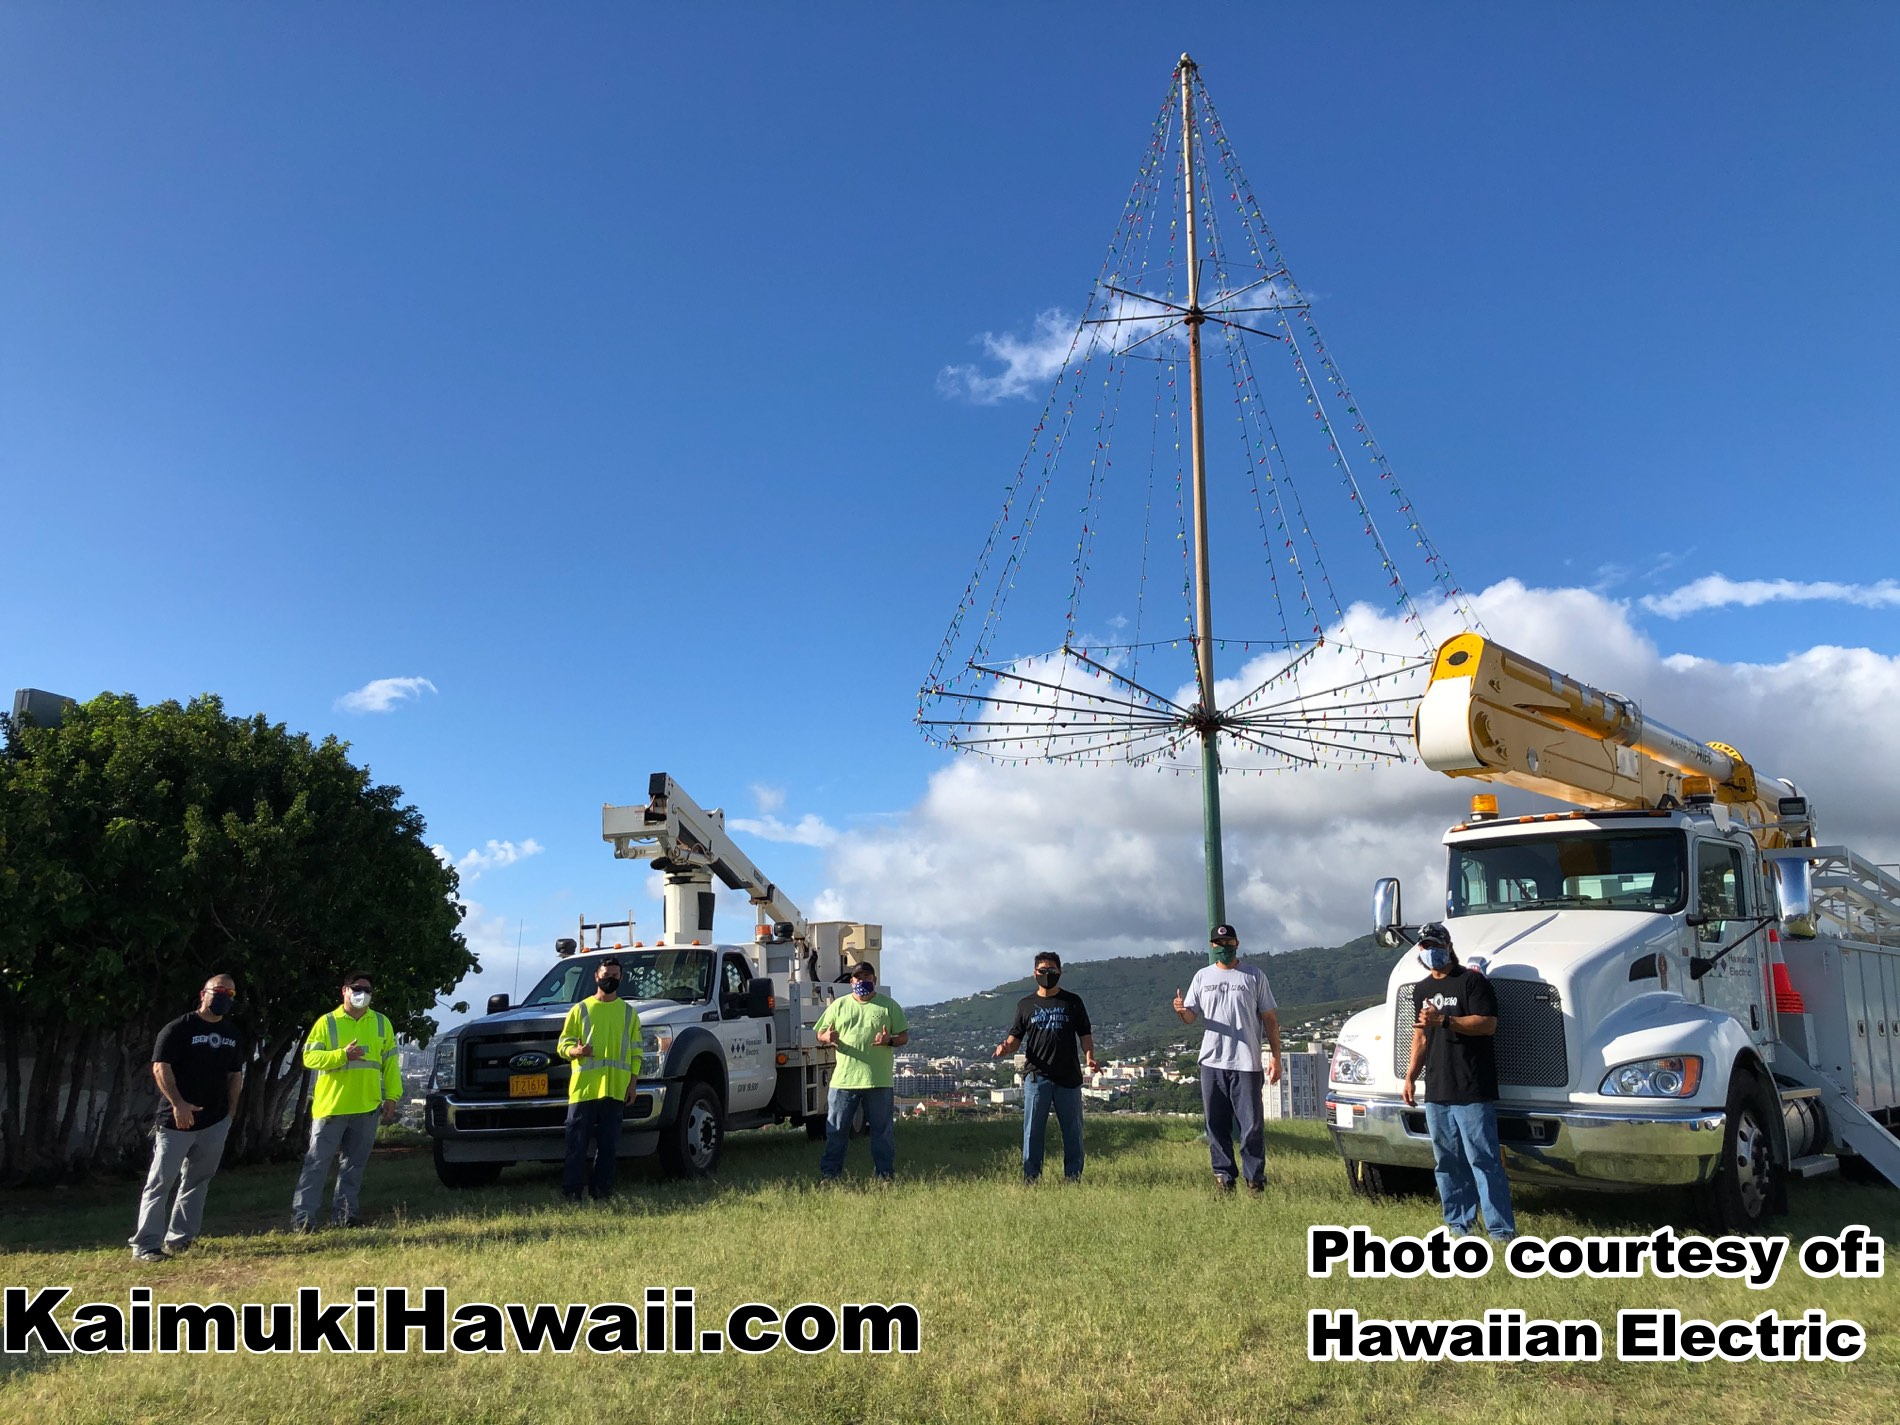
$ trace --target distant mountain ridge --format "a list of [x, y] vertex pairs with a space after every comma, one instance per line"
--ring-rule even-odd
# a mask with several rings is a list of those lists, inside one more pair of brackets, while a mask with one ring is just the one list
[[[1194, 1043], [1199, 1032], [1182, 1025], [1170, 1007], [1176, 989], [1184, 989], [1194, 972], [1208, 962], [1204, 950], [1068, 963], [1061, 984], [1085, 999], [1094, 1027], [1097, 1053], [1112, 1056], [1146, 1054], [1184, 1040]], [[1268, 976], [1285, 1026], [1325, 1012], [1372, 1003], [1383, 997], [1391, 967], [1401, 952], [1376, 946], [1370, 934], [1336, 948], [1316, 947], [1253, 958]], [[1008, 1030], [1017, 1000], [1034, 989], [1028, 975], [977, 994], [905, 1010], [911, 1026], [910, 1053], [986, 1057]]]

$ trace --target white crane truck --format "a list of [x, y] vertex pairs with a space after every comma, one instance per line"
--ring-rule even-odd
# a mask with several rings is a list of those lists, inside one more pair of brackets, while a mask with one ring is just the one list
[[[568, 1007], [592, 993], [596, 964], [611, 954], [623, 965], [623, 993], [640, 1015], [645, 1056], [619, 1144], [621, 1158], [657, 1153], [672, 1176], [697, 1177], [714, 1172], [728, 1130], [800, 1122], [813, 1137], [822, 1133], [835, 1050], [817, 1044], [813, 1027], [828, 1003], [848, 984], [847, 966], [862, 961], [881, 967], [881, 926], [848, 922], [807, 922], [798, 908], [752, 864], [726, 833], [723, 811], [701, 809], [665, 773], [655, 773], [644, 805], [602, 807], [602, 835], [620, 859], [649, 860], [664, 877], [662, 933], [650, 944], [632, 939], [634, 920], [580, 924], [578, 937], [556, 941], [557, 960], [518, 1006], [501, 994], [491, 996], [485, 1016], [455, 1027], [437, 1042], [424, 1116], [440, 1181], [453, 1188], [491, 1184], [511, 1162], [562, 1160], [569, 1066], [555, 1048]], [[714, 879], [747, 893], [760, 921], [752, 944], [714, 943]]]
[[[1498, 994], [1499, 1132], [1510, 1177], [1616, 1191], [1690, 1190], [1711, 1227], [1750, 1231], [1784, 1206], [1787, 1181], [1856, 1164], [1900, 1185], [1900, 1086], [1900, 878], [1843, 846], [1817, 844], [1810, 803], [1793, 784], [1758, 774], [1734, 747], [1692, 739], [1646, 718], [1631, 700], [1595, 690], [1471, 632], [1442, 644], [1414, 721], [1420, 758], [1434, 770], [1553, 795], [1578, 809], [1501, 818], [1493, 795], [1474, 796], [1469, 820], [1450, 828], [1444, 917], [1461, 960], [1480, 965]], [[1422, 1112], [1400, 1096], [1413, 1038], [1415, 985], [1426, 975], [1409, 951], [1393, 966], [1384, 1002], [1347, 1020], [1331, 1063], [1327, 1118], [1355, 1190], [1365, 1195], [1430, 1190], [1432, 1151]], [[1417, 928], [1402, 923], [1400, 883], [1387, 877], [1373, 889], [1375, 933], [1392, 948], [1414, 940]]]

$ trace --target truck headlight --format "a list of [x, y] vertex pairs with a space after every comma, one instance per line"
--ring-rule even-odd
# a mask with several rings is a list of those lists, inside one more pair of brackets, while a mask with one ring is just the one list
[[459, 1040], [454, 1037], [445, 1037], [435, 1046], [432, 1074], [433, 1086], [440, 1090], [451, 1090], [455, 1088], [459, 1053]]
[[1702, 1062], [1699, 1056], [1678, 1056], [1636, 1061], [1615, 1067], [1605, 1077], [1598, 1091], [1603, 1095], [1638, 1097], [1683, 1098], [1693, 1095], [1699, 1084]]
[[651, 1075], [659, 1073], [662, 1066], [660, 1061], [670, 1049], [674, 1037], [671, 1029], [653, 1031], [644, 1033], [642, 1039], [643, 1060], [642, 1069], [643, 1074]]
[[1330, 1071], [1331, 1082], [1358, 1085], [1370, 1083], [1370, 1066], [1368, 1058], [1342, 1045], [1336, 1045]]

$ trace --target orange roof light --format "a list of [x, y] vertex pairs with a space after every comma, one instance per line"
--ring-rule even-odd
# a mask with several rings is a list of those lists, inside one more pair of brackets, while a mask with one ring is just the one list
[[1473, 821], [1497, 818], [1498, 813], [1498, 803], [1495, 794], [1474, 794], [1471, 799], [1470, 817]]

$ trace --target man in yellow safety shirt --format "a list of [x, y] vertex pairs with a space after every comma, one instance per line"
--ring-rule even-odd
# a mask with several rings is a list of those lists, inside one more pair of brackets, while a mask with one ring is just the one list
[[316, 1071], [310, 1142], [293, 1198], [292, 1227], [300, 1233], [315, 1230], [331, 1162], [338, 1161], [332, 1209], [333, 1225], [353, 1227], [362, 1225], [358, 1213], [360, 1186], [379, 1124], [396, 1121], [402, 1090], [399, 1056], [394, 1031], [386, 1015], [369, 1010], [373, 983], [365, 972], [353, 972], [343, 977], [341, 1003], [316, 1021], [306, 1039], [302, 1057], [304, 1068]]
[[[594, 1201], [612, 1196], [619, 1142], [626, 1104], [631, 1101], [643, 1061], [641, 1023], [631, 1004], [618, 998], [622, 980], [622, 963], [610, 956], [595, 967], [595, 994], [574, 1004], [567, 1014], [557, 1048], [561, 1057], [571, 1062], [565, 1135], [565, 1158], [562, 1189], [565, 1201], [579, 1203], [584, 1179]], [[595, 1151], [591, 1180], [586, 1171], [590, 1143]]]

